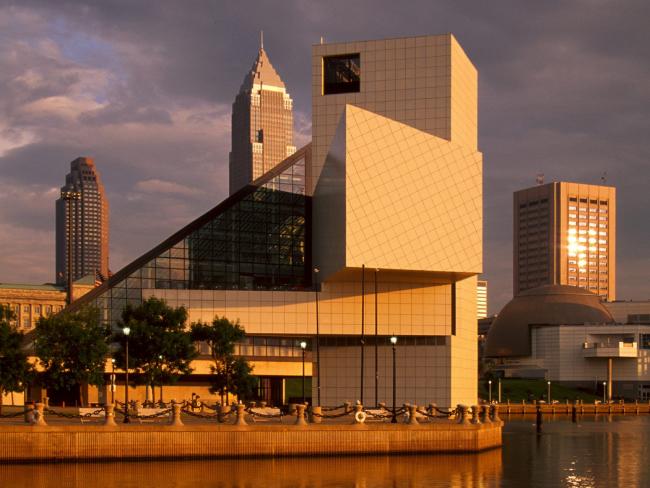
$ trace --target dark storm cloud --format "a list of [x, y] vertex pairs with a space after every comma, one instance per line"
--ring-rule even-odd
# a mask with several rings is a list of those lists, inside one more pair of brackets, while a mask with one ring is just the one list
[[[263, 28], [267, 51], [294, 99], [297, 144], [307, 141], [310, 128], [310, 45], [320, 40], [335, 41], [453, 32], [480, 72], [480, 147], [484, 154], [485, 192], [485, 275], [490, 281], [491, 310], [496, 311], [511, 295], [512, 191], [534, 184], [536, 173], [544, 173], [547, 180], [578, 180], [598, 184], [606, 171], [608, 183], [617, 186], [619, 199], [618, 266], [619, 297], [649, 297], [650, 229], [644, 224], [650, 181], [649, 161], [650, 39], [646, 25], [650, 12], [646, 1], [505, 1], [493, 2], [285, 1], [281, 2], [179, 1], [26, 1], [0, 3], [0, 183], [46, 196], [61, 185], [70, 160], [83, 153], [95, 157], [111, 198], [112, 232], [112, 268], [118, 268], [226, 195], [230, 104], [255, 56]], [[46, 199], [40, 206], [0, 214], [4, 228], [41, 229], [52, 209]], [[48, 269], [21, 278], [22, 267], [0, 262], [0, 279], [39, 281], [49, 278]], [[34, 252], [47, 252], [52, 261], [52, 251], [34, 247]], [[5, 198], [20, 199], [20, 192]]]

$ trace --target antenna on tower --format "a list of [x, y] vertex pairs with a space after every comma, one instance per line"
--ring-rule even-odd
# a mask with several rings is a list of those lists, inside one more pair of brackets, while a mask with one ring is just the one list
[[607, 171], [604, 171], [601, 177], [601, 180], [603, 184], [606, 184], [607, 180]]
[[260, 49], [262, 49], [264, 48], [263, 43], [264, 45], [264, 41], [263, 30], [261, 30], [260, 33]]
[[544, 174], [542, 173], [538, 173], [536, 176], [536, 183], [539, 185], [543, 185], [544, 183]]

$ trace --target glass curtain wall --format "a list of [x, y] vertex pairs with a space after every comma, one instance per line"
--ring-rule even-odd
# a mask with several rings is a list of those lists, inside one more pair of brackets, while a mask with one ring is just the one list
[[115, 324], [127, 302], [136, 305], [143, 300], [143, 289], [260, 290], [301, 290], [310, 288], [310, 255], [308, 242], [311, 206], [311, 198], [305, 194], [305, 160], [304, 155], [284, 170], [238, 198], [231, 197], [232, 203], [206, 223], [188, 232], [124, 279], [116, 283], [109, 283], [109, 288], [93, 301], [102, 311], [104, 321]]

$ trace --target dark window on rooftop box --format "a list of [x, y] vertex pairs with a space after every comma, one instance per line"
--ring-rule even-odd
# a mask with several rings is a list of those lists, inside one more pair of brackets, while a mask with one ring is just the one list
[[330, 56], [323, 57], [323, 95], [346, 93], [354, 93], [360, 91], [360, 53], [352, 54]]

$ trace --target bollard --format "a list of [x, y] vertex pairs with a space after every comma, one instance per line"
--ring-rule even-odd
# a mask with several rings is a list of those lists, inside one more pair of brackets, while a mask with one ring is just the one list
[[409, 406], [409, 408], [410, 416], [408, 425], [419, 425], [419, 423], [417, 419], [417, 405], [414, 404]]
[[25, 423], [31, 424], [33, 422], [34, 412], [34, 403], [32, 402], [26, 402], [24, 406], [24, 419]]
[[571, 413], [572, 421], [573, 423], [577, 423], [577, 407], [575, 403], [572, 406]]
[[322, 422], [322, 407], [320, 406], [313, 406], [311, 409], [311, 413], [310, 417], [312, 423], [319, 424]]
[[236, 405], [236, 418], [234, 426], [235, 425], [240, 426], [244, 426], [248, 425], [244, 418], [245, 414], [245, 405], [241, 404], [237, 404], [239, 405]]
[[457, 409], [459, 413], [459, 419], [458, 423], [464, 425], [469, 424], [468, 415], [468, 408], [466, 405], [462, 405], [458, 404]]
[[290, 403], [289, 405], [288, 414], [290, 415], [294, 415], [296, 411], [296, 404], [294, 403]]
[[47, 425], [44, 416], [44, 412], [45, 404], [38, 401], [35, 405], [35, 409], [33, 412], [33, 416], [32, 425], [43, 426]]
[[477, 425], [481, 424], [479, 417], [480, 412], [478, 411], [480, 410], [479, 406], [475, 405], [471, 407], [472, 412], [472, 416], [471, 423]]
[[478, 408], [480, 408], [480, 422], [484, 424], [488, 424], [491, 423], [490, 414], [490, 405], [484, 405]]
[[173, 399], [171, 403], [172, 405], [172, 416], [170, 421], [170, 425], [173, 426], [182, 426], [184, 425], [181, 419], [181, 408], [182, 404], [177, 402]]
[[297, 416], [296, 420], [295, 425], [301, 426], [305, 426], [308, 424], [307, 423], [305, 419], [305, 412], [306, 406], [303, 404], [298, 404], [296, 407]]
[[543, 420], [541, 408], [538, 404], [537, 406], [536, 411], [536, 429], [538, 433], [541, 433]]
[[114, 413], [115, 405], [113, 404], [108, 404], [104, 406], [105, 416], [104, 424], [103, 425], [107, 427], [116, 427], [117, 425], [115, 421], [115, 411]]
[[639, 415], [638, 401], [639, 400], [635, 400], [635, 414]]
[[226, 422], [227, 415], [231, 412], [231, 406], [226, 404], [227, 405], [219, 405], [218, 408], [217, 413], [218, 411], [217, 419], [219, 423], [223, 423]]
[[501, 422], [501, 420], [499, 416], [499, 405], [497, 404], [493, 404], [495, 405], [491, 405], [490, 410], [491, 408], [491, 420], [496, 423]]

